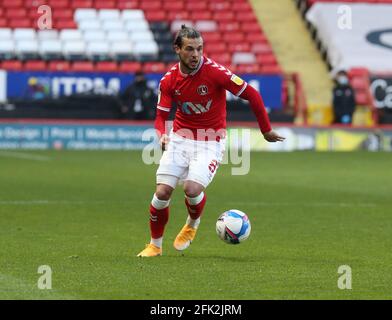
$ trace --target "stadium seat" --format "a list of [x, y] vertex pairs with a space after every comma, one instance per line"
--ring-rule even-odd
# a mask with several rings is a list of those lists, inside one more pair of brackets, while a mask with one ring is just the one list
[[126, 41], [121, 41], [119, 42], [112, 42], [110, 46], [110, 51], [112, 56], [118, 61], [128, 60], [132, 60], [134, 57], [132, 53], [133, 49], [133, 45], [130, 41], [124, 42]]
[[4, 28], [8, 27], [9, 23], [8, 25], [8, 20], [5, 18], [0, 17], [0, 28]]
[[72, 71], [85, 72], [89, 72], [94, 71], [94, 65], [92, 62], [88, 61], [76, 61], [71, 65], [71, 69]]
[[94, 7], [97, 9], [112, 9], [116, 8], [116, 1], [112, 0], [95, 0]]
[[28, 60], [30, 61], [26, 61], [24, 65], [24, 69], [30, 71], [43, 71], [47, 70], [47, 66], [45, 62], [46, 61], [38, 60]]
[[83, 32], [85, 31], [94, 30], [100, 30], [101, 28], [101, 24], [99, 20], [95, 19], [83, 19], [78, 22], [78, 29]]
[[8, 20], [9, 22], [9, 23], [8, 27], [13, 28], [29, 28], [34, 24], [32, 24], [30, 19], [28, 18], [20, 18], [16, 19], [12, 19]]
[[65, 29], [61, 31], [59, 37], [61, 41], [77, 41], [82, 39], [82, 34], [80, 30]]
[[127, 41], [131, 40], [129, 34], [125, 31], [108, 31], [107, 34], [107, 39], [112, 42]]
[[142, 66], [140, 62], [125, 62], [125, 61], [121, 63], [119, 67], [119, 71], [124, 72], [129, 72], [131, 73], [136, 72], [141, 70]]
[[167, 18], [169, 21], [178, 20], [191, 20], [190, 17], [191, 16], [189, 12], [187, 11], [171, 11], [167, 13]]
[[7, 60], [14, 59], [15, 57], [15, 44], [13, 40], [9, 39], [7, 40], [2, 40], [2, 42], [0, 48], [0, 60]]
[[[87, 30], [89, 31], [85, 31], [82, 36], [84, 41], [88, 42], [95, 41], [106, 41], [107, 35], [104, 31], [100, 30]], [[109, 33], [108, 35], [108, 39], [112, 39], [109, 37]]]
[[41, 30], [37, 31], [37, 36], [38, 40], [43, 41], [51, 40], [55, 40], [59, 39], [59, 35], [57, 30]]
[[53, 23], [53, 25], [55, 28], [60, 30], [65, 29], [76, 29], [77, 27], [77, 26], [74, 20], [64, 19], [58, 19], [60, 20], [55, 20]]
[[128, 20], [145, 20], [144, 12], [143, 11], [139, 9], [134, 9], [136, 10], [123, 10], [121, 13], [121, 18], [123, 21]]
[[63, 52], [64, 57], [69, 60], [83, 60], [85, 59], [86, 51], [86, 45], [84, 41], [78, 40], [69, 40], [71, 41], [67, 41], [63, 42], [62, 50]]
[[13, 34], [12, 29], [8, 28], [0, 28], [0, 38], [2, 41], [5, 40], [12, 40], [13, 38]]
[[9, 19], [22, 18], [26, 16], [27, 16], [27, 10], [24, 8], [8, 8], [5, 12], [5, 16]]
[[91, 60], [96, 61], [106, 61], [111, 59], [110, 54], [110, 47], [108, 43], [107, 42], [97, 41], [93, 41], [95, 42], [90, 42], [87, 44], [86, 51], [87, 55], [89, 56]]
[[17, 55], [19, 59], [24, 60], [32, 60], [40, 58], [38, 53], [39, 49], [37, 40], [20, 40], [16, 42], [15, 50]]
[[183, 24], [187, 25], [189, 27], [194, 27], [194, 25], [192, 21], [190, 20], [173, 20], [170, 26], [170, 31], [173, 33], [177, 32], [181, 27]]
[[119, 69], [117, 64], [116, 62], [104, 61], [100, 61], [102, 62], [97, 62], [95, 66], [95, 71], [102, 72], [118, 72]]
[[122, 10], [135, 9], [139, 7], [139, 1], [137, 0], [118, 0], [117, 7], [118, 9]]
[[50, 40], [40, 41], [39, 46], [39, 51], [42, 58], [46, 60], [58, 60], [63, 58], [62, 49], [62, 44], [60, 40], [54, 39], [56, 40]]
[[103, 9], [98, 12], [98, 17], [101, 21], [104, 20], [120, 20], [120, 11], [115, 9]]
[[[207, 20], [199, 20], [201, 21], [196, 21], [195, 26], [196, 29], [201, 32], [211, 32], [216, 31], [218, 30], [218, 26], [216, 22], [215, 21]], [[204, 34], [203, 35], [204, 37]]]
[[142, 71], [145, 73], [165, 73], [166, 71], [166, 67], [165, 63], [161, 62], [147, 62], [143, 64]]
[[154, 41], [146, 41], [142, 42], [139, 42], [135, 43], [133, 52], [135, 56], [139, 57], [146, 56], [150, 56], [151, 60], [155, 60], [157, 56], [159, 51], [157, 43]]
[[71, 3], [71, 8], [76, 9], [84, 8], [88, 9], [93, 7], [93, 1], [91, 0], [72, 0]]
[[23, 0], [14, 0], [12, 1], [3, 1], [2, 6], [5, 8], [18, 8], [23, 7]]
[[15, 41], [24, 40], [32, 40], [36, 39], [36, 32], [34, 29], [24, 28], [15, 28], [13, 32], [13, 38]]
[[102, 29], [105, 31], [112, 31], [114, 30], [119, 31], [123, 30], [124, 26], [123, 27], [123, 22], [120, 20], [106, 20], [102, 22]]
[[129, 32], [129, 37], [131, 41], [135, 43], [138, 42], [155, 42], [154, 40], [154, 36], [152, 32], [148, 30], [148, 31]]
[[78, 22], [82, 20], [92, 20], [97, 19], [97, 11], [94, 9], [76, 9], [74, 13], [74, 18], [76, 22]]
[[143, 19], [139, 19], [141, 20], [128, 20], [124, 21], [124, 29], [129, 32], [144, 32], [149, 30], [149, 25], [147, 21]]
[[146, 20], [150, 22], [157, 21], [166, 21], [167, 19], [166, 11], [160, 10], [156, 10], [158, 11], [150, 11], [145, 14], [145, 16]]
[[254, 54], [253, 53], [245, 52], [235, 52], [232, 57], [232, 64], [255, 64], [256, 62], [256, 58]]
[[48, 64], [48, 70], [51, 71], [68, 71], [71, 69], [70, 64], [70, 62], [62, 60], [60, 61], [49, 61]]
[[19, 60], [5, 60], [7, 61], [3, 61], [1, 65], [1, 68], [9, 71], [18, 71], [22, 70], [23, 66], [22, 62]]

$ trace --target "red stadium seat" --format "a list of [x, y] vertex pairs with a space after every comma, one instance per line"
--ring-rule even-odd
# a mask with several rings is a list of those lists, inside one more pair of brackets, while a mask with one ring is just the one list
[[162, 9], [162, 5], [161, 1], [141, 1], [139, 7], [146, 12], [151, 11], [155, 11], [160, 10]]
[[9, 23], [8, 25], [8, 20], [5, 18], [1, 18], [0, 16], [0, 28], [3, 28], [8, 27]]
[[151, 11], [145, 12], [145, 16], [146, 20], [151, 21], [155, 21], [159, 22], [162, 21], [166, 21], [167, 19], [166, 11], [162, 10], [158, 10], [156, 11]]
[[204, 41], [204, 43], [208, 43], [212, 42], [219, 41], [222, 39], [222, 34], [220, 32], [216, 32], [212, 31], [214, 32], [203, 32], [202, 36]]
[[256, 55], [256, 59], [257, 63], [264, 65], [277, 65], [277, 60], [274, 54], [272, 53], [269, 53], [265, 54], [258, 54]]
[[238, 12], [236, 15], [236, 20], [240, 22], [246, 22], [250, 23], [251, 22], [256, 22], [257, 24], [257, 19], [253, 12], [252, 11], [250, 12]]
[[170, 11], [179, 10], [183, 10], [185, 6], [184, 7], [184, 2], [176, 1], [170, 0], [172, 1], [164, 1], [163, 4], [163, 8], [166, 10]]
[[53, 27], [57, 29], [76, 29], [77, 27], [77, 25], [73, 19], [72, 20], [68, 19], [60, 19], [58, 20], [53, 22]]
[[224, 41], [228, 43], [232, 43], [245, 42], [245, 36], [243, 32], [241, 31], [236, 31], [232, 32], [228, 32], [222, 34], [224, 35], [222, 37]]
[[195, 21], [200, 20], [212, 20], [212, 13], [209, 11], [200, 11], [202, 12], [196, 11], [192, 11], [191, 14], [191, 19]]
[[97, 9], [117, 9], [116, 2], [117, 1], [111, 0], [95, 0], [94, 8]]
[[225, 43], [223, 42], [215, 42], [217, 43], [213, 43], [207, 44], [209, 45], [205, 47], [205, 52], [206, 50], [209, 54], [218, 53], [222, 53], [227, 51], [227, 48]]
[[229, 51], [233, 53], [236, 52], [249, 52], [251, 47], [249, 43], [245, 42], [241, 42], [243, 43], [229, 43], [228, 46]]
[[198, 1], [196, 2], [190, 2], [186, 3], [186, 10], [192, 11], [196, 11], [207, 10], [207, 2], [202, 1]]
[[253, 43], [264, 43], [268, 42], [268, 40], [266, 36], [262, 33], [246, 33], [245, 35], [246, 41]]
[[242, 23], [241, 24], [241, 29], [245, 32], [261, 32], [262, 30], [258, 22], [244, 22]]
[[259, 66], [256, 64], [240, 64], [236, 66], [236, 72], [241, 73], [258, 73], [261, 71]]
[[145, 62], [142, 69], [144, 73], [165, 73], [166, 71], [166, 67], [165, 63], [159, 62]]
[[50, 61], [48, 64], [48, 70], [51, 71], [68, 71], [71, 69], [70, 64], [70, 62], [66, 61]]
[[189, 20], [190, 16], [190, 13], [187, 11], [178, 11], [174, 10], [176, 11], [168, 11], [167, 15], [167, 19], [170, 21], [177, 20]]
[[18, 71], [23, 69], [23, 66], [21, 61], [17, 60], [9, 60], [7, 61], [3, 61], [1, 65], [1, 69], [4, 69], [10, 71]]
[[71, 4], [71, 8], [75, 9], [80, 8], [90, 8], [94, 7], [93, 5], [93, 1], [91, 0], [72, 0]]
[[72, 65], [71, 69], [73, 70], [71, 71], [85, 72], [89, 72], [94, 71], [94, 65], [92, 62], [88, 61], [75, 61]]
[[208, 56], [210, 58], [220, 64], [226, 67], [227, 67], [231, 65], [231, 55], [227, 52], [223, 53], [219, 53], [219, 54], [214, 53]]
[[209, 3], [209, 9], [213, 11], [226, 11], [231, 9], [231, 3], [230, 3], [226, 1], [216, 1], [218, 2], [213, 1]]
[[275, 65], [268, 65], [264, 66], [261, 66], [261, 71], [262, 73], [271, 74], [282, 74], [283, 71], [282, 70], [279, 66]]
[[219, 23], [220, 22], [230, 22], [234, 20], [235, 20], [235, 16], [233, 12], [231, 11], [223, 11], [219, 12], [215, 12], [213, 15], [213, 19]]
[[10, 8], [6, 10], [5, 15], [5, 16], [9, 18], [9, 19], [22, 18], [26, 16], [27, 16], [27, 10], [24, 8]]
[[60, 8], [65, 8], [63, 9], [70, 8], [70, 1], [68, 0], [50, 0], [49, 2], [48, 0], [50, 7], [54, 10]]
[[248, 2], [234, 2], [231, 6], [231, 8], [233, 11], [238, 13], [243, 12], [252, 12], [253, 15], [253, 10], [251, 6]]
[[24, 0], [24, 2], [23, 7], [29, 9], [35, 9], [42, 5], [47, 5], [48, 3], [47, 1], [43, 0]]
[[27, 28], [34, 27], [30, 19], [28, 18], [18, 18], [20, 19], [15, 19], [9, 20], [9, 24], [8, 27], [11, 28]]
[[2, 7], [5, 8], [23, 8], [24, 6], [23, 0], [18, 0], [6, 1], [4, 0], [2, 3]]
[[254, 43], [251, 47], [251, 52], [258, 54], [260, 53], [263, 54], [273, 54], [273, 53], [272, 49], [270, 45], [266, 43]]
[[119, 71], [124, 72], [129, 72], [133, 73], [141, 70], [142, 67], [140, 62], [134, 62], [124, 61], [126, 62], [122, 62], [119, 67]]
[[5, 11], [1, 6], [0, 8], [0, 17], [3, 17], [5, 13]]
[[41, 60], [38, 61], [32, 60], [28, 61], [27, 60], [24, 66], [24, 69], [30, 71], [43, 71], [47, 70], [47, 67], [46, 62]]
[[240, 30], [240, 26], [239, 22], [233, 21], [229, 22], [220, 22], [219, 25], [219, 29], [222, 31], [235, 31]]
[[118, 0], [117, 7], [117, 8], [121, 10], [128, 9], [134, 9], [139, 8], [139, 1], [137, 0]]
[[73, 20], [74, 11], [71, 9], [57, 8], [52, 11], [52, 17], [55, 19], [64, 19]]
[[99, 61], [101, 62], [97, 62], [95, 66], [95, 71], [104, 72], [118, 72], [118, 66], [116, 62], [106, 61]]

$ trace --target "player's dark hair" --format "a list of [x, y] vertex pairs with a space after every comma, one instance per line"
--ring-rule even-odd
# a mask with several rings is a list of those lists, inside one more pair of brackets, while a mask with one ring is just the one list
[[175, 37], [173, 42], [173, 46], [177, 46], [180, 48], [182, 47], [183, 43], [183, 38], [189, 38], [191, 39], [200, 38], [201, 36], [200, 32], [193, 28], [189, 27], [187, 27], [184, 23], [181, 27], [181, 28], [177, 33]]

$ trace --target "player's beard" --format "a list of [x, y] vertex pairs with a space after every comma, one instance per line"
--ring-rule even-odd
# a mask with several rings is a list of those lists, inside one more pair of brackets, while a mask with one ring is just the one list
[[198, 61], [195, 67], [192, 67], [190, 64], [186, 63], [187, 62], [183, 59], [182, 59], [181, 55], [178, 55], [180, 60], [181, 64], [187, 68], [188, 70], [192, 70], [192, 71], [197, 69], [199, 65], [200, 61], [200, 58]]

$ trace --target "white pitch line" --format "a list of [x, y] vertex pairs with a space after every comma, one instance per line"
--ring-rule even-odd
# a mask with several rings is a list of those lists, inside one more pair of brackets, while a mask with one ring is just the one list
[[8, 157], [21, 159], [39, 161], [50, 161], [51, 159], [51, 158], [44, 156], [37, 155], [28, 153], [17, 152], [7, 151], [0, 151], [0, 156], [4, 157]]

